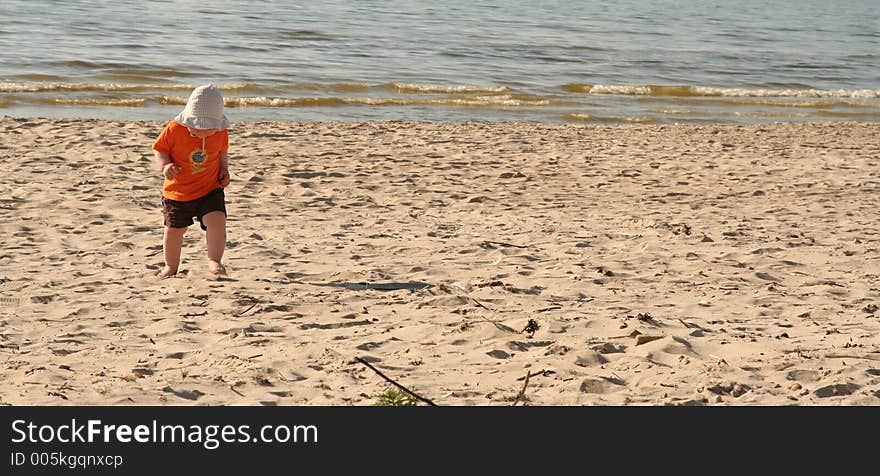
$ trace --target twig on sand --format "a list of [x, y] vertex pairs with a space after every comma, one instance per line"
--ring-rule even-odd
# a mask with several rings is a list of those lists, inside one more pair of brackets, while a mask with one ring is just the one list
[[687, 328], [697, 329], [698, 330], [706, 332], [708, 330], [704, 328], [697, 324], [685, 321], [684, 320], [679, 318], [678, 320]]
[[[516, 333], [516, 331], [509, 327], [491, 320], [484, 316], [478, 316], [483, 320], [487, 322], [491, 323], [500, 330], [507, 332]], [[491, 312], [495, 312], [493, 310], [487, 307], [477, 300], [473, 298], [468, 296], [468, 297], [473, 303], [482, 308]]]
[[240, 317], [255, 307], [258, 303], [259, 302], [254, 302], [252, 305], [243, 311], [238, 313], [233, 316], [235, 317]]
[[366, 366], [372, 370], [384, 379], [407, 393], [417, 399], [421, 401], [426, 403], [431, 406], [437, 406], [434, 402], [415, 393], [409, 389], [383, 374], [383, 373], [367, 362], [360, 357], [356, 357], [355, 360], [361, 363]]
[[528, 246], [518, 245], [505, 242], [495, 241], [487, 241], [483, 241], [484, 246], [485, 245], [489, 245], [494, 244], [502, 246], [519, 248], [522, 249], [528, 248]]
[[532, 372], [528, 371], [522, 388], [518, 394], [516, 396], [514, 401], [511, 406], [516, 406], [519, 400], [525, 396], [525, 392], [528, 385], [530, 376]]
[[207, 315], [207, 311], [202, 311], [204, 312], [190, 313], [186, 313], [181, 315], [180, 317], [196, 317], [203, 316]]
[[468, 296], [469, 299], [475, 304], [480, 307], [489, 311], [493, 311], [487, 307], [477, 300], [473, 298]]
[[263, 301], [255, 297], [247, 296], [241, 296], [241, 298], [251, 300], [252, 304], [247, 308], [243, 311], [234, 314], [234, 317], [241, 317]]

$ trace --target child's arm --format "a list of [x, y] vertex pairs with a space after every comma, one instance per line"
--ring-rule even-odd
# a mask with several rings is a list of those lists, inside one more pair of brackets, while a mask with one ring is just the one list
[[167, 154], [154, 150], [154, 161], [159, 169], [168, 180], [172, 180], [180, 170], [180, 167], [174, 164], [170, 156]]
[[221, 187], [226, 187], [230, 182], [230, 176], [228, 170], [228, 162], [229, 156], [228, 152], [225, 151], [220, 153], [219, 159], [220, 161], [220, 166], [218, 179]]

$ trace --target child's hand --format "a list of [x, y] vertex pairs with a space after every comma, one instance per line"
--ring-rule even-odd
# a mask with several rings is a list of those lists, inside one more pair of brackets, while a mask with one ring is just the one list
[[230, 182], [230, 177], [229, 173], [227, 169], [221, 169], [218, 178], [221, 187], [226, 187]]
[[169, 163], [164, 166], [162, 170], [164, 177], [169, 180], [173, 180], [174, 178], [180, 170], [180, 167], [173, 163]]

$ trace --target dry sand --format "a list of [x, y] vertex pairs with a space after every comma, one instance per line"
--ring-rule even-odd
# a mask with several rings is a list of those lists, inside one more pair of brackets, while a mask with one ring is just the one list
[[880, 123], [781, 124], [745, 126], [587, 126], [510, 123], [238, 123], [233, 126], [226, 280], [208, 278], [203, 232], [195, 225], [188, 231], [181, 276], [163, 281], [152, 276], [161, 265], [160, 174], [151, 169], [149, 147], [164, 123], [0, 118], [0, 400], [15, 405], [370, 405], [389, 384], [354, 358], [361, 357], [391, 377], [441, 405], [511, 405], [531, 374], [519, 405], [879, 405], [880, 396]]

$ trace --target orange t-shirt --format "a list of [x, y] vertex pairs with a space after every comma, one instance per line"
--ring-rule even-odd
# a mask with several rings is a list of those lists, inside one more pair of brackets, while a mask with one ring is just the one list
[[202, 197], [220, 187], [219, 177], [220, 163], [220, 153], [228, 151], [228, 130], [222, 130], [204, 139], [192, 136], [186, 127], [172, 120], [163, 130], [151, 148], [157, 151], [169, 155], [180, 170], [172, 181], [165, 178], [163, 186], [163, 196], [168, 199], [179, 201], [191, 201]]

